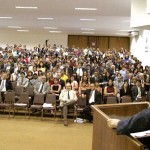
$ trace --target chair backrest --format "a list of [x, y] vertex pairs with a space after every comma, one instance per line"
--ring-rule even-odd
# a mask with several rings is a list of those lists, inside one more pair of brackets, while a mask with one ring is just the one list
[[146, 101], [146, 97], [141, 97], [143, 98], [137, 98], [136, 102], [142, 102]]
[[13, 91], [7, 91], [5, 95], [5, 101], [6, 103], [10, 103], [11, 104], [15, 102], [15, 92]]
[[124, 103], [128, 103], [132, 102], [132, 100], [131, 96], [124, 96], [121, 98], [121, 102]]
[[110, 95], [108, 98], [107, 96], [106, 104], [110, 104], [117, 103], [117, 97], [112, 96], [112, 98]]
[[42, 105], [44, 102], [44, 94], [36, 94], [35, 93], [34, 98], [33, 104], [37, 104]]
[[47, 103], [51, 104], [56, 105], [56, 95], [54, 94], [47, 94], [46, 96], [46, 100], [45, 103]]
[[25, 92], [28, 92], [29, 96], [33, 96], [34, 94], [34, 86], [28, 86], [25, 90]]
[[83, 98], [80, 96], [77, 101], [77, 107], [85, 107], [86, 105], [86, 98]]
[[14, 81], [12, 83], [13, 90], [15, 91], [15, 88], [17, 83], [18, 82]]
[[27, 92], [22, 92], [20, 95], [19, 101], [17, 102], [21, 103], [24, 103], [29, 104], [29, 93]]
[[15, 94], [16, 96], [20, 96], [20, 94], [24, 91], [24, 87], [18, 86], [16, 86], [15, 89]]

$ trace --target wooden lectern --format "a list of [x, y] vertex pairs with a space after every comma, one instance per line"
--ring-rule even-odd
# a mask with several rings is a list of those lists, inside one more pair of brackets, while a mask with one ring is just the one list
[[92, 150], [144, 150], [144, 146], [141, 142], [134, 138], [130, 136], [124, 135], [117, 135], [115, 129], [112, 129], [107, 126], [107, 119], [114, 118], [118, 119], [122, 119], [133, 115], [149, 107], [149, 103], [147, 102], [139, 102], [137, 103], [112, 104], [98, 105], [93, 105], [92, 108], [94, 113], [93, 128], [93, 135]]

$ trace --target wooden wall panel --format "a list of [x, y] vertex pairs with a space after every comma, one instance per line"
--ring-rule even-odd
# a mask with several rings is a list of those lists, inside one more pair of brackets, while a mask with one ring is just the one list
[[68, 47], [70, 48], [74, 47], [72, 46], [78, 47], [79, 39], [78, 40], [78, 35], [72, 35], [68, 36]]
[[122, 47], [124, 48], [128, 50], [129, 50], [130, 44], [130, 38], [128, 37], [118, 37], [102, 36], [91, 36], [75, 35], [69, 35], [68, 38], [68, 47], [71, 48], [72, 48], [73, 44], [75, 47], [84, 48], [91, 47], [95, 49], [99, 48], [102, 51], [104, 51], [108, 49], [112, 49], [115, 48], [118, 52]]
[[79, 36], [78, 47], [84, 49], [82, 48], [87, 48], [88, 42], [88, 37], [86, 36]]
[[109, 48], [112, 49], [114, 48], [118, 51], [122, 48], [129, 50], [130, 44], [130, 39], [127, 37], [109, 37]]
[[101, 51], [104, 51], [108, 49], [109, 45], [109, 38], [107, 37], [100, 37], [99, 40], [99, 47]]

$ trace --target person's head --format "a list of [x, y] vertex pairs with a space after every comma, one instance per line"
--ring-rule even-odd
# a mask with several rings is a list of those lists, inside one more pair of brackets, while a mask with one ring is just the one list
[[23, 72], [20, 73], [22, 78], [26, 77], [25, 76], [25, 73]]
[[58, 79], [56, 78], [54, 78], [54, 84], [58, 84]]
[[118, 82], [121, 82], [122, 80], [122, 76], [118, 76]]
[[98, 77], [98, 72], [96, 70], [94, 73], [95, 78], [96, 77]]
[[41, 76], [40, 79], [43, 83], [46, 81], [46, 77], [45, 76]]
[[5, 73], [2, 73], [1, 77], [4, 81], [7, 77], [7, 73], [3, 72]]
[[35, 65], [33, 68], [33, 71], [37, 71], [37, 67]]
[[28, 71], [28, 76], [33, 76], [33, 72], [32, 71]]
[[84, 75], [82, 80], [85, 81], [89, 80], [87, 79], [89, 78], [85, 75]]
[[66, 84], [66, 90], [69, 91], [71, 90], [71, 85], [68, 81]]
[[38, 77], [39, 76], [35, 73], [34, 75], [33, 73], [33, 79], [37, 79]]
[[96, 84], [92, 83], [90, 84], [90, 88], [92, 91], [95, 90], [95, 85]]
[[41, 70], [38, 70], [38, 76], [42, 76], [43, 74]]
[[108, 86], [113, 86], [113, 81], [114, 80], [110, 79], [108, 81]]
[[70, 79], [72, 80], [70, 81], [74, 81], [75, 79], [76, 78], [72, 75]]

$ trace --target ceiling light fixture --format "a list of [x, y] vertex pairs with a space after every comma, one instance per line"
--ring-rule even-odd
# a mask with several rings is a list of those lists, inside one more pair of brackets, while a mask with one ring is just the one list
[[0, 17], [0, 19], [12, 19], [14, 17]]
[[81, 32], [84, 34], [94, 34], [94, 32]]
[[86, 28], [81, 28], [81, 30], [85, 30], [94, 31], [96, 29]]
[[80, 19], [80, 21], [96, 21], [96, 19]]
[[44, 27], [44, 29], [59, 29], [56, 27]]
[[38, 9], [38, 7], [27, 7], [21, 6], [17, 6], [14, 8], [21, 9]]
[[53, 20], [55, 18], [36, 18], [39, 20]]
[[94, 11], [99, 9], [96, 8], [75, 8], [75, 10], [89, 10]]
[[8, 28], [22, 28], [19, 26], [8, 26]]
[[63, 31], [48, 31], [51, 33], [61, 33]]
[[29, 30], [16, 30], [19, 32], [29, 32]]

